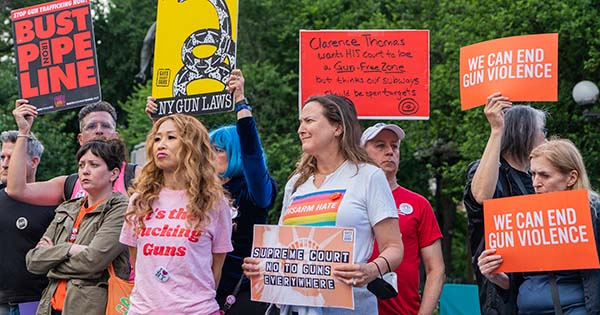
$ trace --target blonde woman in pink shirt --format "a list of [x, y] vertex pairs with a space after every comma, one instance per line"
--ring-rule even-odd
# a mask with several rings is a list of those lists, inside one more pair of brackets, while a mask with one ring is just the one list
[[215, 299], [217, 287], [226, 253], [232, 250], [231, 237], [231, 209], [225, 196], [213, 162], [214, 156], [206, 128], [194, 117], [177, 114], [159, 119], [154, 125], [146, 140], [147, 162], [135, 183], [120, 241], [130, 247], [130, 255], [135, 258], [135, 284], [131, 296], [129, 315], [148, 314], [219, 314], [219, 306]]

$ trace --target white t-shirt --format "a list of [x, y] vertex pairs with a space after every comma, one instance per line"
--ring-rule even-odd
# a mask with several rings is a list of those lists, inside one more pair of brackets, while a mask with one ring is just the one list
[[[356, 242], [354, 256], [354, 263], [366, 263], [372, 254], [374, 239], [373, 226], [385, 219], [398, 217], [397, 211], [389, 185], [382, 170], [371, 164], [362, 163], [358, 165], [345, 161], [337, 170], [327, 176], [319, 188], [315, 187], [312, 175], [292, 193], [293, 187], [299, 176], [292, 177], [286, 184], [279, 225], [288, 225], [327, 226], [352, 227], [356, 229]], [[354, 314], [377, 314], [377, 305], [375, 296], [366, 290], [366, 286], [362, 288], [354, 288], [355, 307]], [[338, 308], [323, 308], [316, 312], [313, 307], [307, 312], [306, 308], [297, 310], [308, 314], [350, 314], [354, 311]], [[332, 204], [338, 202], [338, 207]]]
[[[137, 234], [134, 233], [134, 226], [125, 220], [120, 237], [120, 242], [128, 246], [137, 248], [135, 271], [135, 283], [131, 296], [130, 315], [149, 314], [209, 314], [220, 309], [215, 299], [216, 294], [214, 276], [212, 270], [212, 253], [227, 253], [232, 250], [231, 237], [232, 226], [231, 217], [231, 210], [225, 198], [216, 204], [209, 213], [210, 223], [197, 232], [190, 229], [187, 224], [187, 210], [188, 198], [186, 190], [171, 190], [163, 188], [160, 192], [157, 200], [152, 203], [153, 212], [144, 219], [145, 228]], [[138, 196], [134, 194], [129, 204]]]

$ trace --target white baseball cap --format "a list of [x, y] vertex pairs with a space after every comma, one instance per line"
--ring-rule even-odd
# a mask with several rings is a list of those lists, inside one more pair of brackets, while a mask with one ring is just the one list
[[381, 131], [385, 130], [389, 130], [393, 132], [397, 135], [399, 140], [402, 140], [405, 136], [404, 132], [399, 126], [392, 124], [378, 123], [366, 129], [363, 133], [361, 137], [361, 146], [365, 146], [366, 143], [376, 137]]

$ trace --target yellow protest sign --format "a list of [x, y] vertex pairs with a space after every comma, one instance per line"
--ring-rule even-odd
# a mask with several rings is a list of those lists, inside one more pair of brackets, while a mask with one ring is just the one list
[[159, 0], [157, 18], [153, 73], [152, 94], [157, 100], [159, 109], [156, 116], [163, 116], [176, 113], [197, 114], [214, 113], [233, 110], [233, 99], [225, 88], [230, 72], [235, 68], [236, 54], [238, 0], [222, 0], [188, 1]]

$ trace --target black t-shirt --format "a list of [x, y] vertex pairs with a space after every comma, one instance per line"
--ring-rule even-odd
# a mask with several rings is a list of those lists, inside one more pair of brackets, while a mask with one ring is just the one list
[[[479, 287], [479, 298], [482, 314], [493, 315], [516, 314], [516, 290], [503, 290], [489, 281], [480, 273], [477, 263], [477, 259], [485, 248], [483, 204], [478, 204], [472, 194], [471, 187], [471, 183], [476, 170], [479, 165], [479, 160], [470, 165], [467, 171], [467, 183], [464, 190], [464, 202], [468, 217], [468, 234], [472, 257], [472, 264], [475, 272], [477, 283]], [[530, 174], [513, 168], [503, 159], [500, 160], [498, 179], [493, 198], [497, 198], [530, 194], [535, 192]]]
[[26, 302], [39, 300], [42, 292], [48, 283], [46, 275], [33, 275], [27, 271], [25, 261], [26, 253], [38, 243], [54, 216], [55, 206], [34, 206], [14, 200], [7, 195], [3, 187], [0, 191], [0, 304]]
[[[471, 187], [471, 183], [476, 170], [479, 165], [478, 160], [474, 163], [472, 163], [467, 171], [467, 183], [464, 190], [464, 201], [468, 216], [468, 233], [471, 250], [473, 257], [478, 257], [481, 252], [480, 243], [484, 238], [483, 221], [483, 205], [478, 203], [472, 195]], [[511, 167], [504, 159], [501, 159], [499, 167], [498, 179], [493, 197], [491, 198], [498, 198], [531, 194], [535, 193], [530, 173], [520, 171]]]

